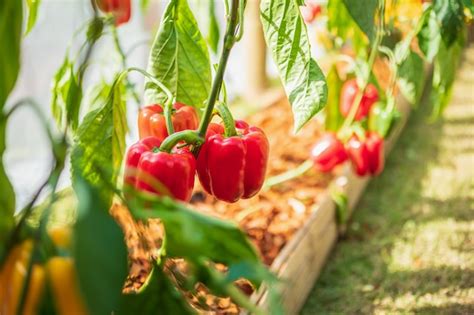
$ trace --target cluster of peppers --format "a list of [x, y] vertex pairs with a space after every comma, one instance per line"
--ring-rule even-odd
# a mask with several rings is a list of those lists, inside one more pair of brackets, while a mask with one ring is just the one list
[[[152, 193], [158, 195], [167, 195], [186, 202], [191, 200], [196, 172], [205, 191], [219, 200], [230, 202], [235, 202], [242, 198], [249, 198], [255, 195], [261, 188], [264, 182], [269, 150], [269, 144], [267, 138], [261, 129], [249, 125], [243, 121], [224, 120], [221, 124], [213, 123], [209, 124], [204, 142], [197, 148], [180, 141], [170, 149], [162, 147], [168, 136], [166, 120], [161, 106], [156, 104], [143, 107], [139, 113], [138, 123], [140, 140], [129, 148], [126, 155], [124, 185], [129, 187], [133, 187], [138, 191]], [[197, 130], [199, 121], [194, 107], [175, 102], [171, 115], [171, 121], [174, 131]]]
[[[311, 157], [314, 163], [316, 169], [322, 172], [330, 172], [337, 166], [349, 159], [356, 174], [360, 176], [370, 175], [377, 176], [383, 171], [385, 158], [384, 153], [384, 140], [381, 135], [374, 131], [370, 131], [363, 133], [353, 133], [344, 139], [336, 133], [326, 132], [315, 144], [311, 152]], [[379, 95], [376, 87], [369, 83], [364, 92], [354, 117], [354, 121], [361, 121], [367, 118], [374, 104], [378, 101]], [[356, 79], [352, 79], [345, 82], [342, 88], [340, 102], [340, 111], [343, 117], [348, 117], [359, 89]]]
[[[71, 257], [56, 255], [48, 258], [44, 263], [37, 262], [32, 265], [30, 276], [23, 305], [23, 310], [22, 314], [38, 314], [44, 302], [47, 289], [53, 295], [55, 313], [61, 315], [67, 315], [71, 314], [78, 315], [88, 314], [85, 304], [81, 295], [79, 289], [74, 261]], [[23, 289], [25, 285], [30, 260], [33, 253], [33, 239], [27, 239], [15, 246], [10, 252], [0, 271], [0, 314], [5, 315], [13, 315], [18, 314], [22, 296]], [[48, 232], [55, 248], [63, 252], [68, 251], [70, 247], [70, 240], [71, 230], [68, 228], [57, 228]]]

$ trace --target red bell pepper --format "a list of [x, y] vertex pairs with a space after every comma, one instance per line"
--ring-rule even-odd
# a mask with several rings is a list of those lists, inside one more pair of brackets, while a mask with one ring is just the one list
[[[140, 110], [138, 118], [139, 133], [140, 139], [151, 136], [156, 137], [162, 141], [168, 136], [165, 119], [163, 112], [163, 108], [159, 105], [155, 104], [147, 106]], [[181, 103], [175, 103], [173, 106], [174, 112], [172, 115], [172, 121], [175, 132], [186, 130], [195, 130], [198, 126], [198, 117], [195, 109], [191, 106], [187, 106]]]
[[236, 121], [237, 136], [224, 137], [224, 128], [219, 128], [215, 126], [208, 129], [205, 143], [202, 146], [197, 161], [197, 170], [200, 181], [204, 189], [218, 199], [228, 202], [235, 202], [241, 198], [249, 198], [255, 195], [261, 188], [264, 182], [269, 152], [269, 144], [267, 138], [262, 130], [256, 127], [250, 126], [246, 123], [242, 121]]
[[334, 167], [346, 161], [348, 157], [343, 143], [338, 139], [335, 133], [327, 132], [316, 142], [311, 151], [311, 157], [313, 161], [315, 168], [319, 171], [324, 172], [328, 172], [333, 171]]
[[170, 153], [157, 150], [161, 144], [161, 140], [155, 137], [147, 137], [132, 145], [128, 150], [126, 158], [125, 174], [124, 181], [125, 185], [130, 185], [141, 191], [145, 191], [160, 195], [170, 195], [177, 199], [185, 201], [189, 201], [191, 197], [194, 185], [194, 179], [196, 167], [196, 162], [194, 156], [186, 149], [176, 149]]
[[102, 12], [107, 13], [111, 13], [115, 18], [115, 24], [118, 26], [122, 24], [126, 23], [130, 20], [131, 14], [131, 0], [96, 0], [97, 5]]
[[321, 12], [322, 11], [321, 6], [317, 1], [313, 0], [305, 0], [305, 5], [300, 7], [301, 14], [303, 18], [303, 19], [307, 24], [312, 23], [315, 19]]
[[[345, 82], [341, 90], [340, 109], [341, 114], [345, 117], [348, 116], [359, 90], [358, 84], [356, 79], [352, 79]], [[372, 105], [378, 101], [379, 97], [378, 91], [374, 85], [369, 83], [366, 88], [355, 116], [355, 120], [359, 121], [363, 119], [368, 115]]]
[[355, 134], [349, 140], [346, 145], [346, 150], [348, 155], [350, 159], [354, 170], [357, 175], [361, 176], [365, 176], [369, 171], [369, 151], [367, 147], [365, 142], [360, 140]]
[[368, 132], [366, 140], [366, 146], [369, 153], [369, 168], [370, 172], [373, 176], [377, 176], [383, 171], [385, 158], [384, 153], [384, 140], [378, 133], [374, 132]]

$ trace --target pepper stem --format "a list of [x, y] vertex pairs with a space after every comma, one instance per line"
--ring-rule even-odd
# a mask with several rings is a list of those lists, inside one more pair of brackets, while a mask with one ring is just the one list
[[200, 144], [204, 142], [203, 138], [199, 136], [197, 132], [192, 130], [184, 130], [170, 135], [163, 141], [159, 149], [160, 151], [169, 152], [181, 141], [183, 141], [187, 143], [188, 144]]
[[229, 137], [236, 136], [237, 134], [235, 126], [235, 123], [231, 113], [228, 107], [224, 104], [219, 102], [216, 106], [216, 110], [218, 114], [221, 118], [223, 120], [225, 132], [225, 137]]

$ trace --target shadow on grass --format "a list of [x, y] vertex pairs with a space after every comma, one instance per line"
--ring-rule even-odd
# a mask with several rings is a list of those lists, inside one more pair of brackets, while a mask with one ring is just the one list
[[[449, 218], [464, 221], [474, 220], [473, 197], [463, 197], [440, 200], [423, 196], [422, 190], [423, 182], [427, 177], [432, 166], [440, 161], [441, 136], [446, 125], [463, 126], [474, 123], [474, 117], [470, 117], [442, 120], [432, 123], [428, 123], [431, 107], [429, 103], [429, 89], [426, 89], [420, 108], [413, 111], [408, 123], [387, 161], [386, 168], [381, 176], [371, 181], [355, 212], [347, 233], [337, 245], [302, 310], [302, 314], [365, 314], [374, 312], [374, 302], [388, 296], [398, 296], [407, 293], [416, 296], [435, 292], [442, 288], [459, 285], [461, 288], [474, 287], [474, 271], [447, 267], [435, 269], [430, 268], [412, 271], [394, 272], [389, 271], [388, 264], [393, 247], [400, 237], [404, 224], [408, 221], [427, 222]], [[449, 304], [447, 306], [419, 308], [411, 310], [422, 313], [439, 314], [437, 313], [463, 314], [467, 309], [465, 305]], [[427, 205], [431, 210], [427, 213], [419, 212], [414, 206], [419, 204]], [[462, 151], [473, 152], [472, 141]], [[461, 134], [471, 140], [473, 135]]]

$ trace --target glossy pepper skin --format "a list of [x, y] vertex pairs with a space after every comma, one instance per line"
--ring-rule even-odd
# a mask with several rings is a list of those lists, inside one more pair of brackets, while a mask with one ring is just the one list
[[374, 132], [368, 132], [366, 139], [366, 146], [369, 153], [369, 170], [372, 175], [375, 176], [379, 175], [383, 170], [385, 161], [384, 150], [384, 140], [378, 133]]
[[204, 189], [218, 199], [227, 202], [235, 202], [242, 198], [249, 198], [255, 195], [261, 188], [264, 182], [269, 152], [269, 144], [267, 138], [262, 130], [256, 127], [250, 126], [243, 121], [235, 121], [238, 136], [225, 137], [223, 128], [213, 127], [209, 128], [205, 142], [202, 146], [197, 161], [197, 170], [200, 181]]
[[319, 171], [324, 172], [328, 172], [333, 171], [334, 167], [346, 161], [348, 157], [343, 143], [338, 139], [335, 133], [328, 132], [324, 134], [321, 138], [317, 140], [311, 151], [311, 158], [314, 164], [315, 168]]
[[[156, 137], [162, 141], [169, 135], [166, 128], [165, 116], [163, 114], [163, 108], [156, 104], [147, 106], [140, 110], [138, 118], [139, 133], [140, 139], [151, 136]], [[180, 103], [175, 103], [173, 106], [174, 113], [172, 115], [172, 121], [175, 132], [186, 130], [192, 130], [197, 129], [199, 123], [197, 114], [194, 108]]]
[[349, 157], [351, 161], [353, 168], [355, 172], [358, 176], [365, 176], [369, 171], [369, 151], [367, 147], [365, 142], [360, 140], [357, 136], [353, 135], [349, 140], [346, 145], [346, 150]]
[[157, 138], [151, 136], [141, 140], [129, 148], [127, 153], [125, 171], [124, 184], [132, 186], [138, 190], [150, 192], [159, 195], [170, 195], [177, 199], [184, 201], [189, 201], [191, 197], [194, 184], [194, 177], [196, 169], [196, 162], [194, 156], [187, 149], [177, 149], [170, 153], [158, 151], [161, 141]]
[[[356, 79], [350, 79], [344, 83], [341, 91], [340, 106], [340, 111], [343, 116], [346, 117], [348, 116], [353, 103], [359, 90], [358, 84]], [[373, 104], [377, 102], [379, 98], [378, 92], [375, 86], [369, 83], [363, 95], [358, 109], [355, 116], [355, 120], [359, 121], [367, 117]]]
[[126, 23], [130, 20], [131, 14], [131, 0], [96, 0], [97, 5], [99, 9], [105, 13], [111, 13], [115, 18], [115, 24], [118, 26], [122, 24]]

